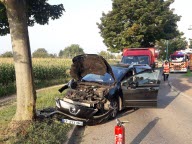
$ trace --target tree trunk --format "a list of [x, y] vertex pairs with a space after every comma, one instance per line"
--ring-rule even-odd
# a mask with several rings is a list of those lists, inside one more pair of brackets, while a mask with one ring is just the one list
[[32, 70], [32, 64], [30, 46], [29, 42], [28, 29], [27, 23], [26, 6], [26, 1], [24, 0], [4, 0], [4, 3], [6, 7], [8, 20], [9, 24], [13, 51], [15, 68], [16, 77], [17, 97], [17, 107], [15, 116], [14, 116], [12, 121], [14, 121], [20, 123], [27, 121], [31, 121], [34, 119], [35, 115], [35, 111], [36, 93], [34, 88], [34, 84]]

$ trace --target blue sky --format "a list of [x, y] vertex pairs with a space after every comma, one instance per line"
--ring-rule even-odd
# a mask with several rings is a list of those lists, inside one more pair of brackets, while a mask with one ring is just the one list
[[[29, 33], [31, 49], [32, 52], [39, 48], [44, 48], [50, 53], [54, 53], [58, 54], [60, 50], [62, 50], [66, 47], [72, 44], [79, 44], [83, 48], [85, 53], [99, 53], [102, 49], [106, 51], [106, 47], [102, 42], [103, 40], [99, 33], [99, 29], [97, 27], [96, 22], [100, 22], [100, 17], [102, 16], [102, 12], [107, 12], [112, 9], [112, 4], [111, 0], [53, 0], [49, 0], [50, 3], [55, 4], [63, 3], [66, 11], [63, 15], [59, 20], [52, 21], [47, 25], [42, 26], [37, 24], [33, 27], [29, 27]], [[192, 5], [192, 0], [175, 0], [174, 4], [171, 7], [175, 8], [175, 13], [182, 16], [181, 20], [178, 24], [179, 30], [184, 32], [187, 39], [192, 38], [192, 31], [188, 31], [189, 25], [192, 25], [192, 15], [191, 17], [192, 11], [191, 7]], [[4, 53], [4, 52], [12, 50], [11, 45], [10, 35], [0, 37], [0, 54]]]

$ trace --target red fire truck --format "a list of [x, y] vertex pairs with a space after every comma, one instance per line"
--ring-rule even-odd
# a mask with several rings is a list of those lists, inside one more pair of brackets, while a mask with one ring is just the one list
[[181, 51], [178, 51], [174, 52], [174, 53], [170, 55], [170, 72], [187, 72], [188, 68], [189, 64], [188, 66], [189, 62], [188, 64], [189, 60], [188, 55]]
[[122, 63], [130, 65], [133, 64], [147, 64], [153, 68], [157, 67], [158, 65], [157, 61], [158, 53], [155, 49], [156, 48], [125, 48], [123, 51], [122, 55], [123, 55], [121, 62]]
[[192, 53], [188, 54], [189, 58], [189, 68], [191, 72], [192, 70], [192, 54], [190, 54]]

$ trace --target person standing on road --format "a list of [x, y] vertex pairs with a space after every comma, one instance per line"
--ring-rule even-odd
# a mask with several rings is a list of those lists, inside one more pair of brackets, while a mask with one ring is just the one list
[[163, 73], [164, 81], [168, 80], [169, 75], [170, 71], [169, 61], [168, 63], [167, 59], [163, 64]]

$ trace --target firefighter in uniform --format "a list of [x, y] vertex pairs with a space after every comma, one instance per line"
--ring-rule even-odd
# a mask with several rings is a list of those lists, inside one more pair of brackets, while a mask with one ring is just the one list
[[168, 80], [170, 69], [169, 62], [166, 60], [163, 65], [163, 73], [164, 81]]

